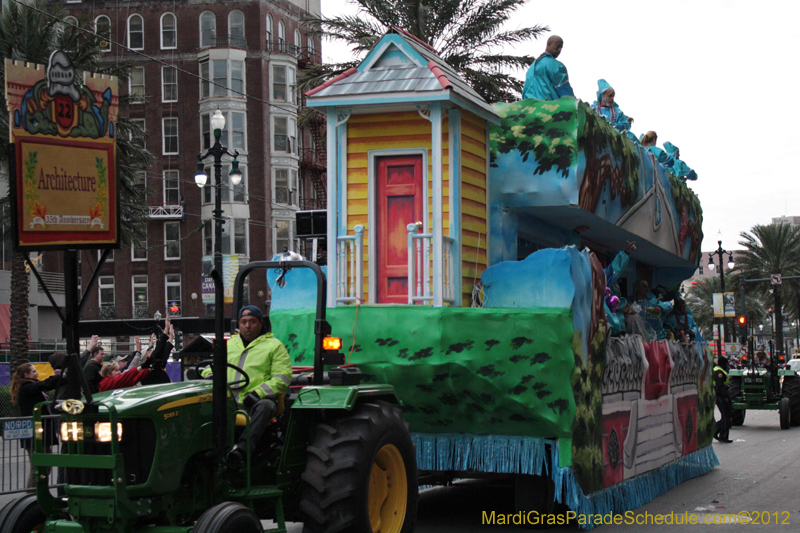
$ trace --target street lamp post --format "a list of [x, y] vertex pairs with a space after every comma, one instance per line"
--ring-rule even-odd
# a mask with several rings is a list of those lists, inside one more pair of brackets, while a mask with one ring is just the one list
[[238, 166], [238, 151], [230, 152], [220, 142], [222, 131], [225, 127], [225, 118], [218, 108], [211, 118], [210, 123], [214, 133], [215, 143], [206, 153], [198, 156], [197, 173], [194, 180], [201, 189], [206, 183], [208, 178], [204, 171], [203, 160], [213, 156], [215, 177], [215, 207], [213, 214], [215, 224], [214, 237], [214, 268], [211, 275], [215, 285], [215, 337], [212, 368], [215, 378], [213, 383], [212, 416], [214, 422], [216, 453], [223, 453], [226, 445], [226, 425], [220, 422], [224, 419], [227, 393], [226, 386], [226, 351], [224, 339], [224, 290], [222, 274], [222, 226], [221, 189], [222, 157], [226, 155], [233, 158], [229, 177], [232, 184], [237, 185], [241, 182], [242, 173]]
[[[718, 250], [709, 253], [709, 259], [708, 268], [713, 271], [715, 269], [714, 256], [718, 254], [720, 267], [719, 272], [721, 285], [721, 289], [723, 301], [723, 315], [721, 319], [722, 328], [724, 332], [726, 343], [729, 339], [728, 329], [726, 325], [725, 308], [724, 303], [725, 283], [724, 278], [723, 255], [728, 253], [728, 260], [727, 265], [729, 270], [734, 268], [735, 264], [733, 260], [732, 253], [727, 251], [722, 248], [721, 232], [717, 234], [718, 240]], [[718, 351], [719, 355], [722, 355], [722, 349], [721, 344], [723, 340], [723, 332], [720, 332], [718, 343]]]

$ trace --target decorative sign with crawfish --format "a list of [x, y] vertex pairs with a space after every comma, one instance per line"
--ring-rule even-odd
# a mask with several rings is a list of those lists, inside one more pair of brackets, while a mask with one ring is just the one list
[[12, 180], [15, 232], [19, 249], [71, 249], [114, 247], [118, 240], [118, 217], [116, 171], [116, 127], [118, 108], [118, 85], [116, 77], [84, 73], [79, 76], [68, 55], [61, 51], [54, 51], [51, 55], [47, 67], [5, 59], [5, 94], [8, 105], [11, 141], [14, 145], [16, 180]]

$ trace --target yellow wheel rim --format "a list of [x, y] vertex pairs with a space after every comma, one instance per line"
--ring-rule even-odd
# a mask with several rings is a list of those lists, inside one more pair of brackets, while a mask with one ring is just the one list
[[408, 485], [405, 465], [401, 454], [397, 447], [391, 444], [387, 444], [381, 448], [376, 456], [371, 472], [368, 501], [369, 514], [371, 526], [373, 533], [400, 533], [404, 522], [407, 504]]

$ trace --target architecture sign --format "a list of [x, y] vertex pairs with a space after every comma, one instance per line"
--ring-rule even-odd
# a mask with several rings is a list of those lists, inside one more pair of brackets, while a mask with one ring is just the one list
[[117, 78], [109, 76], [84, 74], [80, 79], [69, 57], [63, 51], [53, 51], [47, 67], [5, 59], [5, 92], [9, 115], [10, 139], [15, 148], [16, 179], [11, 180], [17, 244], [20, 249], [114, 248], [118, 242], [118, 216], [116, 170], [116, 126], [118, 110]]

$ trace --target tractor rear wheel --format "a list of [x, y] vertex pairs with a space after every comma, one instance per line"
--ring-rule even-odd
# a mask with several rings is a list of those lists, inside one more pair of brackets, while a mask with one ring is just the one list
[[791, 416], [791, 422], [793, 426], [800, 426], [800, 377], [796, 375], [791, 376], [784, 376], [782, 391], [782, 396], [789, 399]]
[[223, 502], [209, 509], [202, 514], [194, 526], [193, 533], [263, 533], [263, 528], [257, 515], [250, 509], [238, 502]]
[[0, 522], [0, 533], [29, 533], [33, 531], [42, 532], [46, 518], [37, 501], [35, 495], [28, 494], [10, 502], [2, 509], [2, 519]]
[[317, 424], [312, 445], [308, 447], [307, 466], [301, 478], [303, 483], [300, 508], [304, 516], [304, 531], [313, 533], [344, 530], [360, 533], [406, 533], [413, 530], [416, 518], [418, 491], [415, 451], [407, 425], [402, 419], [399, 409], [384, 401], [375, 401], [359, 405], [348, 413], [328, 424]]
[[[741, 377], [731, 377], [728, 382], [729, 394], [732, 402], [735, 402], [741, 394]], [[745, 418], [746, 410], [740, 409], [732, 409], [731, 418], [731, 426], [739, 426], [743, 425]]]
[[781, 429], [789, 429], [791, 426], [791, 411], [789, 398], [785, 397], [781, 399], [779, 407], [780, 425]]

